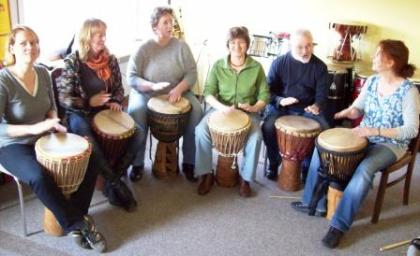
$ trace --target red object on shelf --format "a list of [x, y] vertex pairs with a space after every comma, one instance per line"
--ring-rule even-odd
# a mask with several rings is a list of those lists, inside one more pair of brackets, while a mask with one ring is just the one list
[[[374, 73], [370, 71], [366, 71], [368, 72], [362, 72], [356, 73], [353, 85], [352, 101], [354, 101], [359, 95], [368, 77]], [[359, 117], [359, 118], [352, 120], [352, 127], [357, 127], [360, 123], [363, 117], [364, 116]]]
[[359, 36], [367, 31], [367, 26], [362, 24], [349, 22], [330, 22], [329, 27], [334, 30], [340, 35], [341, 39], [339, 44], [334, 51], [333, 59], [339, 61], [356, 61], [356, 53], [351, 45], [353, 37]]

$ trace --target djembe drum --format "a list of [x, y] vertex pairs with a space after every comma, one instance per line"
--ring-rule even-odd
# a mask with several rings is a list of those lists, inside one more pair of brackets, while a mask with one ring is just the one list
[[219, 153], [216, 171], [216, 180], [219, 185], [223, 187], [233, 187], [238, 183], [239, 175], [237, 168], [237, 161], [236, 163], [237, 156], [242, 149], [246, 141], [249, 132], [251, 128], [251, 119], [247, 114], [239, 110], [233, 110], [232, 112], [224, 113], [220, 111], [216, 111], [210, 114], [208, 120], [208, 125], [213, 145]]
[[309, 214], [312, 215], [315, 213], [316, 206], [320, 198], [324, 194], [328, 184], [330, 185], [327, 198], [329, 199], [327, 209], [327, 218], [331, 218], [333, 215], [342, 195], [342, 192], [352, 176], [357, 166], [364, 157], [368, 143], [367, 139], [357, 136], [349, 128], [334, 128], [321, 132], [316, 141], [316, 145], [320, 157], [321, 165], [318, 174], [318, 182], [309, 206], [310, 210]]
[[131, 116], [124, 112], [114, 111], [107, 109], [100, 112], [96, 114], [92, 120], [92, 128], [96, 135], [103, 151], [111, 166], [114, 166], [116, 163], [126, 151], [126, 146], [128, 142], [135, 132], [135, 121], [131, 117]]
[[[355, 74], [355, 78], [353, 83], [353, 87], [352, 100], [353, 101], [358, 97], [368, 77], [374, 74], [374, 73], [375, 72], [366, 70], [367, 71], [360, 71]], [[352, 127], [355, 127], [359, 125], [363, 117], [364, 116], [359, 117], [359, 118], [352, 120]]]
[[289, 116], [283, 116], [277, 119], [275, 123], [278, 144], [280, 153], [282, 160], [281, 169], [278, 180], [278, 186], [282, 189], [288, 191], [296, 191], [300, 189], [301, 185], [301, 163], [308, 154], [312, 152], [314, 145], [314, 140], [321, 130], [319, 123], [311, 119], [299, 116], [287, 115]]
[[182, 97], [177, 103], [169, 103], [167, 95], [162, 95], [160, 96], [152, 97], [147, 104], [147, 118], [151, 133], [159, 141], [156, 151], [155, 160], [152, 169], [153, 174], [158, 178], [166, 178], [178, 176], [179, 170], [178, 161], [177, 142], [184, 132], [186, 127], [188, 124], [189, 116], [192, 109], [190, 102], [186, 98]]
[[357, 56], [356, 57], [356, 52], [351, 45], [353, 37], [359, 37], [367, 31], [367, 26], [365, 25], [354, 22], [330, 22], [329, 27], [335, 30], [340, 36], [340, 42], [338, 46], [334, 50], [333, 59], [339, 61], [355, 61]]
[[334, 118], [334, 114], [346, 108], [346, 98], [349, 91], [349, 87], [347, 83], [347, 79], [348, 71], [344, 68], [337, 65], [328, 65], [329, 82], [331, 83], [329, 89], [327, 104], [325, 111], [325, 115], [329, 124], [334, 127], [339, 123]]
[[[70, 194], [75, 192], [83, 181], [88, 164], [91, 151], [91, 146], [87, 140], [80, 136], [68, 133], [57, 133], [44, 136], [38, 139], [35, 144], [36, 157], [39, 162], [53, 179], [64, 195], [68, 198]], [[44, 231], [50, 235], [59, 236], [63, 235], [63, 231], [61, 227], [58, 223], [53, 213], [47, 208], [45, 208], [44, 221]]]

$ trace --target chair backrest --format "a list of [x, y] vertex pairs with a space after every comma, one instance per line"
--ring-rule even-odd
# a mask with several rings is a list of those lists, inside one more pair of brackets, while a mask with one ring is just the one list
[[[419, 124], [419, 128], [417, 136], [418, 137], [412, 138], [408, 147], [408, 151], [415, 155], [419, 150], [420, 144], [420, 126]], [[420, 120], [420, 115], [419, 117], [419, 122]]]
[[59, 67], [54, 69], [53, 69], [50, 74], [52, 82], [52, 84], [54, 95], [55, 102], [57, 109], [58, 116], [60, 119], [64, 118], [65, 111], [61, 105], [60, 106], [58, 91], [57, 86], [57, 82], [62, 73], [63, 69]]

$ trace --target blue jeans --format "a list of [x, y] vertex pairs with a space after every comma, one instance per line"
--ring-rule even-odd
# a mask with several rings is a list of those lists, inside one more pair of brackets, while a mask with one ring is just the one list
[[[46, 207], [53, 213], [63, 229], [65, 233], [72, 231], [76, 222], [82, 221], [83, 215], [87, 214], [93, 193], [97, 175], [96, 168], [91, 168], [94, 164], [90, 162], [83, 181], [76, 192], [72, 194], [68, 200], [64, 196], [61, 191], [56, 185], [53, 179], [43, 168], [37, 161], [33, 145], [13, 144], [0, 149], [0, 163], [11, 173], [24, 183], [28, 185]], [[19, 161], [15, 158], [19, 155]]]
[[[279, 165], [281, 162], [281, 158], [279, 153], [279, 149], [277, 139], [275, 124], [275, 122], [279, 117], [287, 115], [297, 115], [305, 117], [312, 119], [316, 121], [320, 124], [322, 130], [328, 129], [329, 127], [328, 123], [325, 118], [322, 114], [318, 115], [313, 115], [315, 114], [305, 112], [304, 110], [300, 111], [292, 111], [285, 108], [277, 109], [270, 105], [266, 108], [270, 109], [262, 125], [262, 132], [263, 138], [267, 148], [267, 156], [269, 160], [271, 170], [277, 170]], [[304, 168], [309, 166], [310, 159], [310, 155], [303, 161], [302, 165]]]
[[126, 148], [126, 152], [117, 163], [113, 170], [111, 166], [110, 166], [99, 143], [98, 142], [94, 133], [91, 127], [92, 118], [73, 112], [68, 112], [67, 115], [67, 120], [69, 131], [84, 137], [87, 137], [92, 145], [92, 153], [89, 161], [93, 163], [94, 168], [100, 169], [100, 174], [108, 181], [113, 182], [119, 179], [123, 175], [125, 171], [133, 161], [136, 154], [141, 146], [141, 141], [139, 138], [143, 137], [137, 128], [132, 138], [130, 139]]
[[[147, 104], [150, 99], [150, 97], [144, 94], [140, 93], [133, 89], [130, 92], [128, 107], [128, 112], [135, 121], [142, 131], [138, 139], [141, 145], [132, 164], [138, 166], [144, 165], [144, 160], [146, 144], [147, 134], [149, 127], [147, 120]], [[192, 106], [192, 110], [189, 118], [188, 125], [183, 135], [183, 143], [182, 147], [183, 157], [183, 163], [195, 165], [195, 144], [193, 143], [195, 136], [195, 128], [201, 120], [203, 113], [200, 104], [195, 96], [191, 91], [187, 91], [182, 96], [188, 99]]]
[[[343, 192], [343, 196], [339, 204], [331, 221], [330, 225], [344, 232], [348, 230], [353, 222], [355, 216], [367, 194], [370, 187], [372, 187], [372, 183], [376, 173], [380, 171], [396, 161], [396, 156], [390, 149], [383, 145], [379, 144], [369, 144], [365, 158], [360, 163], [357, 167], [349, 183]], [[310, 165], [308, 176], [306, 181], [302, 199], [302, 203], [305, 205], [309, 205], [313, 192], [314, 188], [317, 183], [318, 177], [318, 169], [320, 166], [320, 161], [317, 149], [315, 148]], [[316, 209], [321, 212], [326, 212], [326, 199], [324, 195], [318, 203]]]
[[[251, 181], [255, 180], [256, 170], [258, 162], [262, 138], [260, 126], [260, 117], [256, 114], [250, 115], [252, 120], [251, 129], [244, 147], [243, 154], [243, 158], [240, 170], [239, 171], [242, 178], [247, 181]], [[209, 129], [207, 122], [210, 113], [214, 112], [214, 109], [210, 109], [195, 130], [196, 136], [195, 141], [197, 150], [196, 153], [196, 167], [195, 172], [196, 176], [212, 173], [212, 142]]]

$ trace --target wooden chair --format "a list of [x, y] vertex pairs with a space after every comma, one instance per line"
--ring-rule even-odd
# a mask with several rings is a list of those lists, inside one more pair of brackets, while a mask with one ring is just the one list
[[[401, 181], [405, 181], [404, 186], [403, 201], [403, 205], [408, 205], [408, 202], [410, 190], [410, 185], [413, 172], [415, 166], [416, 156], [419, 149], [420, 141], [420, 128], [419, 132], [416, 138], [412, 139], [410, 143], [407, 151], [403, 157], [382, 171], [380, 183], [378, 189], [373, 212], [371, 220], [371, 223], [376, 224], [378, 221], [381, 210], [383, 203], [386, 189], [400, 182]], [[390, 174], [401, 170], [402, 174], [396, 178], [390, 181], [388, 181]]]

